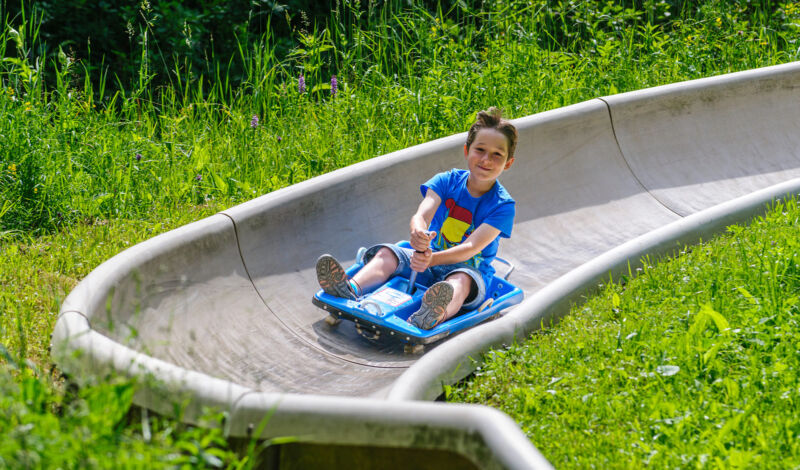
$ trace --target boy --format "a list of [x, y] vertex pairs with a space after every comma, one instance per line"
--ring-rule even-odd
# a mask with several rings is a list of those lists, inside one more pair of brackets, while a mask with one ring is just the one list
[[331, 255], [323, 255], [317, 260], [316, 271], [320, 287], [328, 294], [340, 297], [355, 299], [369, 288], [381, 284], [394, 275], [410, 276], [411, 269], [420, 273], [416, 281], [430, 286], [423, 297], [420, 310], [410, 316], [408, 322], [422, 329], [430, 329], [456, 315], [462, 307], [469, 309], [477, 308], [484, 300], [487, 283], [494, 273], [491, 263], [496, 255], [500, 237], [510, 237], [515, 213], [515, 202], [496, 179], [513, 164], [517, 135], [515, 127], [503, 118], [499, 109], [493, 107], [478, 113], [476, 122], [470, 127], [464, 149], [468, 170], [456, 169], [436, 175], [420, 187], [424, 199], [410, 221], [410, 243], [414, 250], [405, 249], [392, 244], [377, 245], [369, 249], [364, 256], [365, 266], [349, 280], [342, 267]]

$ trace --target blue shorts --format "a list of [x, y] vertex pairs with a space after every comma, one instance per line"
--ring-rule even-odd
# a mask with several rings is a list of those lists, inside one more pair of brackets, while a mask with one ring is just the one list
[[[432, 266], [417, 275], [416, 282], [428, 287], [437, 282], [445, 280], [447, 276], [458, 272], [462, 272], [470, 276], [473, 281], [473, 287], [462, 308], [466, 310], [470, 310], [478, 308], [484, 300], [486, 293], [485, 281], [480, 271], [464, 263]], [[410, 261], [415, 250], [393, 244], [380, 244], [371, 247], [364, 252], [363, 261], [365, 265], [383, 247], [390, 249], [398, 259], [398, 266], [394, 274], [409, 278], [411, 274]]]

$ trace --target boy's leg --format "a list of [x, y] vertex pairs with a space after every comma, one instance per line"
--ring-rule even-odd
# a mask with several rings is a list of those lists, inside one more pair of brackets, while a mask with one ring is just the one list
[[362, 293], [374, 286], [381, 284], [394, 274], [397, 269], [399, 263], [397, 255], [390, 249], [386, 247], [381, 247], [377, 252], [358, 273], [353, 276], [353, 280], [359, 287]]
[[440, 321], [445, 321], [453, 317], [459, 312], [470, 293], [474, 282], [470, 276], [463, 272], [456, 272], [446, 278], [446, 282], [453, 286], [453, 296], [446, 308], [445, 317]]

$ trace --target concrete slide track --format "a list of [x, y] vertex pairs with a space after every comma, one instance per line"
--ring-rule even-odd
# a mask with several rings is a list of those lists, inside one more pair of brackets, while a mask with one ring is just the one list
[[61, 368], [76, 378], [112, 371], [153, 379], [136, 394], [136, 403], [164, 413], [189, 396], [186, 420], [193, 421], [207, 404], [230, 411], [226, 425], [232, 436], [250, 436], [267, 414], [270, 420], [261, 436], [298, 435], [298, 443], [274, 452], [272, 467], [299, 468], [318, 458], [327, 462], [378, 459], [433, 462], [438, 458], [484, 468], [545, 468], [549, 465], [510, 419], [501, 413], [483, 406], [421, 403], [440, 395], [442, 383], [452, 383], [472, 371], [481, 352], [520, 337], [559, 315], [611, 272], [618, 272], [644, 255], [668, 252], [763, 211], [767, 202], [799, 191], [800, 179], [800, 62], [600, 98], [515, 120], [520, 133], [516, 163], [501, 179], [517, 201], [518, 212], [512, 238], [501, 243], [500, 255], [517, 264], [512, 280], [526, 291], [526, 300], [501, 318], [444, 341], [421, 356], [403, 354], [402, 347], [389, 340], [367, 341], [347, 322], [331, 328], [309, 300], [316, 288], [313, 264], [320, 253], [328, 252], [349, 263], [359, 247], [407, 237], [407, 220], [419, 201], [419, 184], [437, 172], [463, 165], [462, 133], [363, 162], [266, 195], [134, 246], [101, 265], [83, 280], [65, 300], [53, 336], [53, 354]]

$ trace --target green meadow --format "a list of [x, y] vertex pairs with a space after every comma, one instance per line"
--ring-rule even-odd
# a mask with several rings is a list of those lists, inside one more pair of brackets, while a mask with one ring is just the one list
[[[117, 379], [77, 390], [66, 384], [48, 356], [48, 340], [63, 298], [91, 269], [128, 246], [273, 190], [389, 152], [465, 130], [477, 111], [496, 105], [512, 119], [609, 94], [799, 60], [800, 2], [748, 1], [495, 1], [477, 2], [340, 2], [321, 20], [269, 25], [240, 41], [232, 57], [209, 57], [202, 72], [180, 55], [165, 59], [158, 39], [164, 20], [143, 1], [135, 32], [138, 70], [133, 80], [124, 80], [72, 52], [80, 43], [61, 48], [42, 39], [43, 12], [34, 9], [0, 18], [0, 325], [0, 468], [55, 467], [249, 467], [259, 447], [236, 453], [220, 431], [185, 426], [172, 417], [149, 415], [131, 407], [132, 385]], [[486, 403], [510, 413], [556, 466], [767, 466], [797, 466], [796, 382], [792, 319], [797, 310], [796, 241], [798, 209], [791, 202], [762, 219], [665, 263], [654, 263], [633, 279], [612, 282], [564, 321], [509, 349], [492, 353], [478, 375], [448, 392], [448, 399]], [[209, 424], [223, 418], [209, 411]]]

